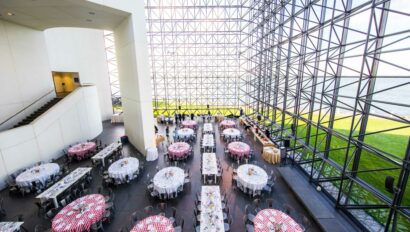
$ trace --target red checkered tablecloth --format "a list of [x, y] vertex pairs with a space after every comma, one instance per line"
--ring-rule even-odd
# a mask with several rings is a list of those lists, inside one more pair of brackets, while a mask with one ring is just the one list
[[189, 152], [190, 150], [190, 146], [188, 143], [182, 142], [178, 142], [171, 144], [168, 148], [168, 153], [173, 156], [178, 157], [182, 157], [186, 156]]
[[235, 127], [236, 123], [234, 121], [230, 120], [223, 120], [220, 124], [220, 126], [226, 129], [227, 128], [231, 128]]
[[247, 157], [250, 153], [250, 147], [248, 144], [241, 142], [233, 142], [229, 143], [227, 148], [231, 154], [236, 156], [241, 157], [246, 155]]
[[86, 142], [84, 143], [80, 143], [73, 146], [68, 149], [68, 155], [73, 156], [75, 156], [83, 158], [91, 151], [94, 151], [96, 148], [96, 143], [94, 142]]
[[287, 232], [301, 232], [303, 231], [299, 224], [294, 221], [290, 216], [278, 210], [272, 209], [264, 209], [257, 214], [254, 220], [254, 228], [255, 232], [267, 232], [276, 231], [274, 230], [278, 227], [282, 228], [278, 231]]
[[186, 121], [182, 121], [182, 126], [186, 128], [190, 128], [193, 129], [197, 126], [197, 122], [192, 120], [184, 120]]
[[159, 215], [155, 215], [146, 218], [139, 222], [132, 228], [131, 232], [145, 232], [149, 231], [166, 232], [173, 232], [174, 230], [172, 223], [169, 219], [163, 216]]
[[[77, 232], [88, 231], [93, 223], [99, 221], [103, 218], [105, 211], [105, 203], [104, 196], [99, 194], [91, 194], [80, 198], [72, 202], [62, 209], [54, 218], [52, 222], [52, 230], [55, 232]], [[83, 210], [81, 213], [81, 207]]]

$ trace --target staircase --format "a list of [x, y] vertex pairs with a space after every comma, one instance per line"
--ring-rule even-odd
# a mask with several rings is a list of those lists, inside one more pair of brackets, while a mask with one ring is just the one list
[[23, 120], [13, 127], [14, 128], [29, 124], [42, 114], [45, 112], [61, 100], [63, 98], [57, 97], [48, 102], [40, 108], [31, 114]]

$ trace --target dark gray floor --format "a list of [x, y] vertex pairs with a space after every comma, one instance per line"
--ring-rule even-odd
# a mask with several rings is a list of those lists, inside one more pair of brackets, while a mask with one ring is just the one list
[[[156, 172], [157, 168], [165, 167], [162, 154], [159, 159], [153, 162], [148, 162], [144, 177], [137, 180], [128, 185], [124, 185], [114, 189], [115, 195], [116, 214], [114, 219], [111, 224], [105, 226], [105, 231], [118, 231], [129, 222], [130, 215], [137, 210], [141, 210], [148, 205], [155, 205], [156, 201], [147, 196], [145, 191], [147, 183], [148, 177], [152, 178]], [[237, 232], [245, 231], [243, 222], [244, 208], [246, 204], [250, 204], [254, 200], [243, 194], [237, 190], [232, 190], [231, 185], [232, 162], [228, 159], [224, 157], [223, 152], [225, 144], [219, 139], [219, 132], [215, 124], [217, 147], [217, 154], [224, 169], [223, 178], [221, 186], [222, 191], [226, 192], [229, 200], [228, 205], [233, 218], [232, 231]], [[193, 231], [193, 217], [194, 199], [195, 193], [199, 192], [201, 188], [200, 173], [200, 152], [199, 142], [194, 145], [194, 154], [193, 158], [187, 161], [186, 166], [190, 168], [192, 181], [191, 186], [187, 191], [176, 200], [168, 201], [168, 208], [175, 206], [178, 210], [178, 216], [184, 218], [185, 222], [184, 231]], [[0, 197], [4, 198], [5, 202], [4, 206], [7, 211], [7, 217], [2, 221], [11, 220], [17, 215], [24, 214], [24, 227], [33, 232], [35, 224], [42, 224], [50, 227], [50, 222], [42, 218], [37, 216], [37, 209], [34, 204], [35, 200], [34, 196], [20, 197], [9, 197], [8, 192], [4, 190], [0, 192]], [[255, 150], [256, 156], [255, 160], [269, 172], [273, 168], [279, 177], [271, 196], [279, 205], [288, 204], [292, 206], [296, 212], [302, 215], [308, 215], [308, 213], [298, 201], [293, 193], [284, 182], [277, 171], [275, 166], [268, 164], [260, 158], [261, 146], [247, 136], [244, 140]], [[124, 134], [124, 129], [122, 125], [112, 125], [109, 123], [104, 123], [104, 131], [98, 138], [104, 143], [108, 143], [118, 140], [119, 137]], [[96, 192], [101, 185], [101, 180], [98, 175], [98, 171], [93, 172], [94, 179], [91, 188], [92, 192]], [[128, 145], [124, 147], [124, 153], [141, 158], [141, 156], [132, 146]], [[72, 164], [71, 169], [90, 164], [90, 160]], [[309, 231], [320, 231], [319, 227], [310, 219], [313, 224]], [[160, 132], [164, 132], [164, 127], [159, 126]], [[201, 138], [200, 128], [198, 131], [198, 138]]]

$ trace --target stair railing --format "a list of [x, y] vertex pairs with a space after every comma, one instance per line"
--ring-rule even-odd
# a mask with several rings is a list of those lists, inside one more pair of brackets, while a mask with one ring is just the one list
[[48, 101], [56, 97], [55, 90], [53, 89], [51, 90], [20, 110], [6, 119], [1, 123], [0, 124], [0, 131], [3, 131], [9, 129], [13, 126], [21, 121], [26, 117], [32, 113], [43, 105]]

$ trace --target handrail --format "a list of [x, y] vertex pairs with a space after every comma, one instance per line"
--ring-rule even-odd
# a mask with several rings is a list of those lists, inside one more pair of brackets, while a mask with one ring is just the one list
[[0, 127], [7, 122], [25, 110], [36, 103], [42, 99], [47, 96], [55, 90], [53, 89], [51, 90], [44, 95], [39, 98], [33, 102], [29, 105], [25, 107], [19, 111], [8, 118], [0, 124]]

